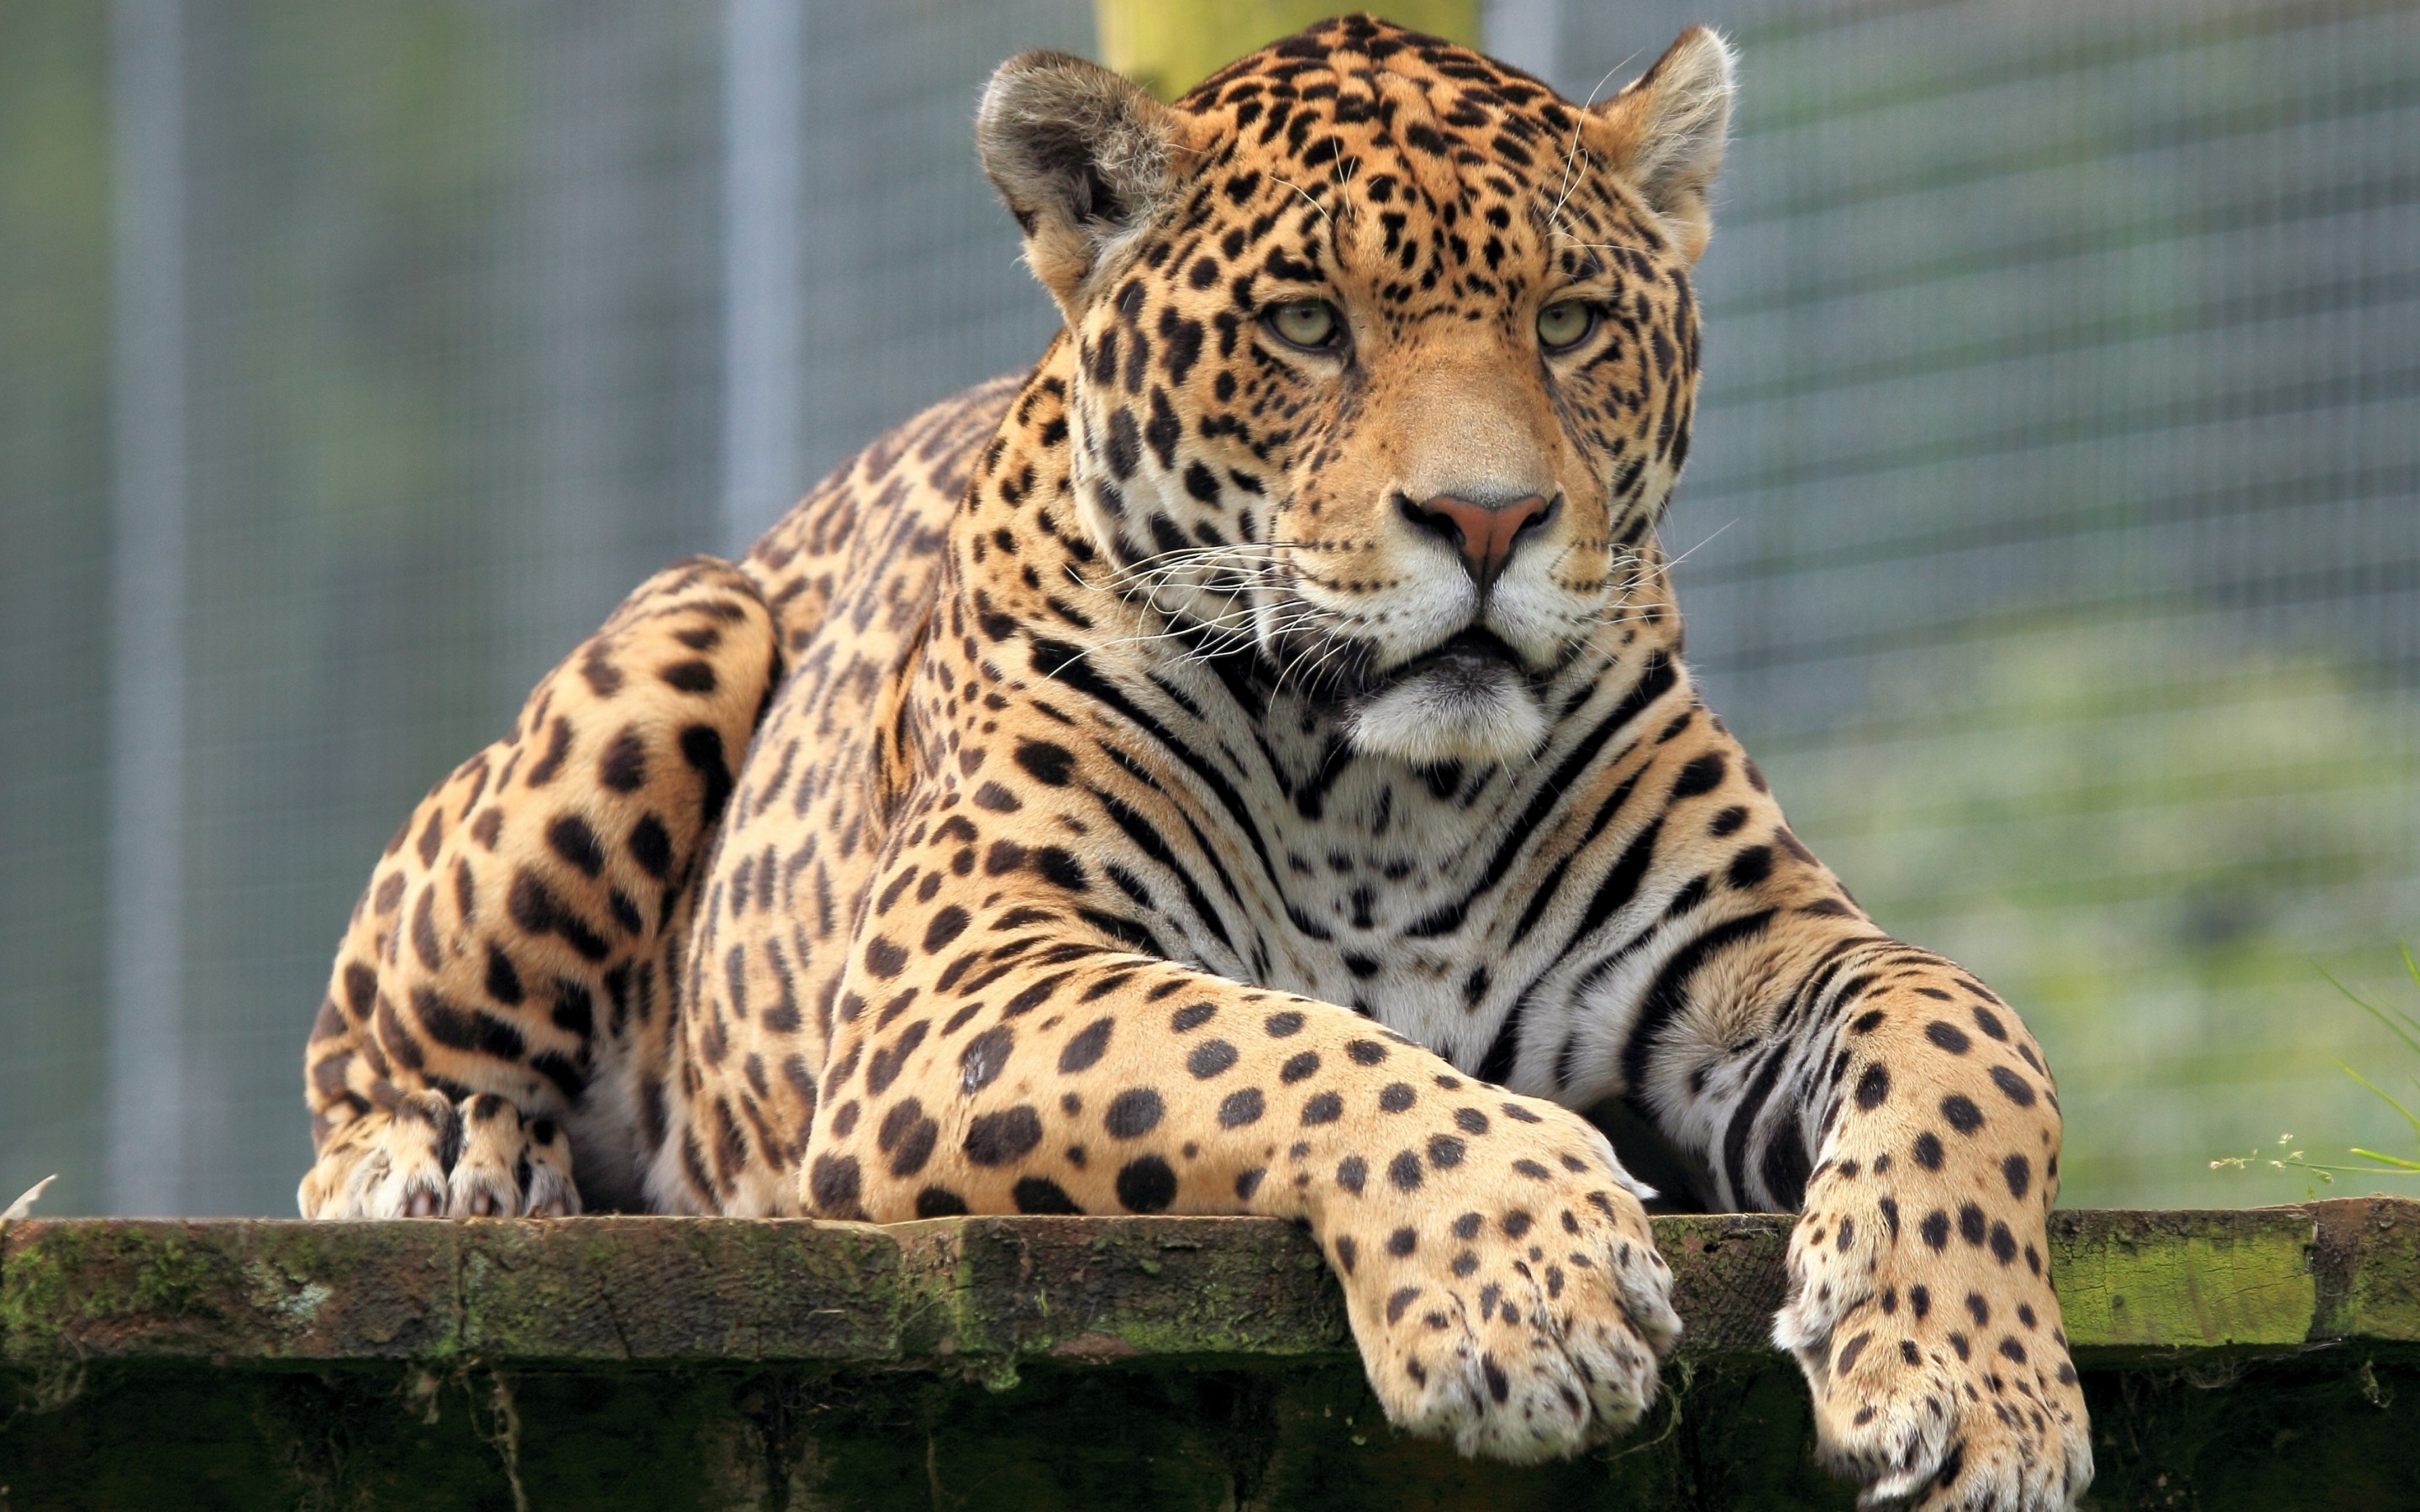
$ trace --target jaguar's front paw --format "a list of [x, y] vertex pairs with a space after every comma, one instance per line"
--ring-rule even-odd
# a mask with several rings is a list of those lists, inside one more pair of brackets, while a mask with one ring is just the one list
[[1368, 1376], [1392, 1421], [1410, 1432], [1451, 1439], [1463, 1453], [1527, 1463], [1564, 1456], [1631, 1427], [1653, 1399], [1659, 1360], [1676, 1342], [1682, 1326], [1669, 1303], [1671, 1273], [1655, 1249], [1644, 1211], [1625, 1184], [1602, 1136], [1575, 1117], [1546, 1103], [1495, 1093], [1455, 1116], [1461, 1134], [1432, 1135], [1424, 1145], [1346, 1155], [1319, 1227], [1343, 1285]]
[[489, 1093], [466, 1099], [459, 1106], [462, 1129], [459, 1155], [448, 1175], [447, 1216], [566, 1216], [581, 1211], [580, 1196], [571, 1178], [569, 1141], [557, 1121], [547, 1119], [526, 1119], [510, 1101]]
[[553, 1119], [526, 1119], [509, 1100], [490, 1094], [473, 1095], [457, 1105], [437, 1092], [423, 1090], [405, 1094], [384, 1116], [363, 1119], [335, 1132], [302, 1187], [300, 1201], [304, 1217], [330, 1219], [566, 1215], [582, 1211], [572, 1176], [569, 1138]]
[[1791, 1301], [1776, 1320], [1776, 1341], [1797, 1355], [1812, 1390], [1819, 1458], [1861, 1487], [1861, 1507], [2067, 1512], [2093, 1478], [2087, 1419], [2042, 1262], [2040, 1232], [2021, 1236], [1976, 1204], [1902, 1209], [1891, 1196], [1822, 1172], [1790, 1245]]

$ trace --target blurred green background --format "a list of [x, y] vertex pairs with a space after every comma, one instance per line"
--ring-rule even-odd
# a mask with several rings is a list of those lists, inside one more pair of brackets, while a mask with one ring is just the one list
[[[971, 102], [991, 65], [1028, 46], [1094, 49], [1086, 0], [0, 0], [0, 1198], [56, 1169], [45, 1211], [287, 1212], [307, 1156], [299, 1052], [336, 935], [377, 848], [425, 785], [503, 727], [527, 687], [646, 571], [687, 550], [735, 548], [848, 450], [923, 403], [1037, 354], [1052, 319], [972, 159]], [[2289, 1132], [2316, 1156], [2356, 1143], [2409, 1152], [2411, 1134], [2336, 1064], [2400, 1086], [2417, 1066], [2319, 975], [2396, 995], [2395, 945], [2420, 918], [2420, 5], [2071, 0], [1677, 5], [1490, 0], [1481, 17], [1490, 47], [1578, 97], [1619, 84], [1695, 19], [1724, 25], [1741, 47], [1743, 102], [1701, 284], [1709, 321], [1699, 435], [1671, 524], [1694, 663], [1806, 834], [1886, 927], [1968, 962], [2028, 1013], [2053, 1056], [2070, 1119], [2070, 1203], [2218, 1205], [2299, 1198], [2304, 1177], [2208, 1166]]]

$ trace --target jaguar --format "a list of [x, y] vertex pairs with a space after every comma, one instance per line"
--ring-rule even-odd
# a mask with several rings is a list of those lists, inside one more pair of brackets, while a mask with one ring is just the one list
[[2092, 1475], [2086, 1417], [2044, 1261], [2062, 1130], [2052, 1073], [2020, 1016], [1967, 970], [1884, 933], [1787, 825], [1762, 773], [1695, 690], [1658, 527], [1689, 448], [1700, 350], [1694, 285], [1734, 93], [1729, 44], [1695, 27], [1619, 94], [1583, 103], [1464, 47], [1356, 15], [1274, 42], [1168, 104], [1087, 60], [1034, 52], [1002, 65], [980, 103], [977, 146], [1063, 324], [1032, 371], [969, 390], [892, 430], [814, 489], [738, 563], [695, 557], [648, 580], [536, 687], [506, 734], [442, 780], [393, 837], [350, 919], [305, 1053], [316, 1159], [299, 1192], [307, 1217], [558, 1215], [610, 1210], [892, 1222], [963, 1214], [1259, 1213], [1306, 1225], [1341, 1284], [1371, 1386], [1394, 1424], [1508, 1462], [1568, 1456], [1636, 1424], [1681, 1330], [1637, 1179], [1588, 1108], [1610, 1107], [1673, 1155], [1668, 1201], [1795, 1211], [1774, 1339], [1804, 1368], [1821, 1457], [1879, 1505], [2068, 1508]]

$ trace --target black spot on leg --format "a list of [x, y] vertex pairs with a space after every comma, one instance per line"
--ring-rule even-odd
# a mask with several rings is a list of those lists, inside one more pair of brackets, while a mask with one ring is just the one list
[[1929, 1171], [1939, 1171], [1944, 1162], [1944, 1150], [1938, 1136], [1929, 1130], [1918, 1135], [1913, 1145], [1912, 1153], [1918, 1165]]
[[1984, 1243], [1987, 1236], [1987, 1220], [1979, 1206], [1971, 1202], [1961, 1205], [1959, 1216], [1960, 1236], [1970, 1245], [1979, 1247]]
[[581, 817], [566, 814], [558, 817], [550, 824], [545, 833], [550, 848], [561, 858], [590, 878], [597, 877], [603, 869], [605, 857], [603, 849], [590, 826]]
[[591, 962], [602, 961], [610, 951], [610, 945], [574, 910], [550, 889], [535, 873], [525, 868], [518, 872], [507, 896], [507, 910], [513, 920], [528, 933], [536, 935], [559, 934], [579, 953]]
[[1009, 1026], [1001, 1025], [984, 1031], [969, 1041], [960, 1052], [961, 1091], [970, 1095], [992, 1084], [1006, 1067], [1015, 1044], [1015, 1032]]
[[524, 999], [524, 989], [518, 972], [510, 957], [491, 942], [489, 947], [489, 960], [485, 984], [488, 994], [499, 1002], [508, 1006], [520, 1004]]
[[1187, 1064], [1188, 1072], [1197, 1079], [1205, 1080], [1217, 1077], [1233, 1066], [1239, 1057], [1234, 1046], [1224, 1040], [1213, 1040], [1199, 1045], [1187, 1055]]
[[2020, 1075], [2006, 1066], [1993, 1066], [1990, 1072], [1991, 1078], [2002, 1093], [2014, 1104], [2020, 1107], [2031, 1107], [2037, 1100], [2035, 1089]]
[[1057, 1068], [1062, 1074], [1073, 1074], [1086, 1070], [1101, 1060], [1113, 1029], [1114, 1019], [1103, 1016], [1074, 1036], [1063, 1049]]
[[1146, 1155], [1124, 1165], [1113, 1182], [1119, 1200], [1130, 1212], [1146, 1213], [1164, 1211], [1174, 1200], [1178, 1185], [1176, 1175], [1161, 1156]]
[[698, 694], [710, 693], [716, 689], [717, 680], [712, 665], [702, 659], [690, 659], [665, 666], [659, 672], [659, 679], [667, 685], [684, 692]]
[[920, 1191], [916, 1198], [914, 1210], [918, 1218], [931, 1218], [966, 1215], [969, 1211], [967, 1204], [956, 1193], [939, 1186], [927, 1186]]
[[1230, 1094], [1221, 1103], [1218, 1111], [1218, 1118], [1221, 1128], [1242, 1127], [1257, 1121], [1264, 1116], [1265, 1105], [1264, 1095], [1258, 1088], [1248, 1088]]
[[966, 909], [954, 904], [946, 905], [936, 913], [928, 925], [923, 941], [923, 949], [927, 954], [939, 952], [964, 932], [970, 920]]
[[611, 742], [600, 760], [599, 779], [606, 787], [619, 793], [633, 793], [645, 784], [645, 746], [635, 729], [625, 729]]
[[1871, 1340], [1871, 1333], [1859, 1333], [1842, 1345], [1836, 1356], [1833, 1366], [1835, 1373], [1844, 1373], [1851, 1369]]
[[632, 858], [652, 877], [661, 881], [668, 875], [672, 859], [672, 841], [666, 827], [657, 816], [649, 814], [642, 817], [633, 826], [628, 843]]
[[1127, 1089], [1112, 1100], [1104, 1117], [1104, 1127], [1111, 1136], [1121, 1139], [1137, 1138], [1156, 1128], [1161, 1121], [1164, 1110], [1162, 1101], [1155, 1090], [1146, 1088]]
[[893, 1177], [906, 1178], [920, 1173], [928, 1161], [939, 1138], [939, 1123], [925, 1116], [917, 1099], [905, 1098], [886, 1114], [877, 1134], [877, 1146], [892, 1156], [889, 1169]]
[[1025, 1155], [1040, 1144], [1043, 1132], [1038, 1113], [1031, 1105], [1021, 1105], [975, 1118], [970, 1124], [962, 1145], [969, 1159], [978, 1165], [996, 1166], [1007, 1164]]
[[863, 1216], [860, 1202], [861, 1171], [858, 1163], [853, 1156], [826, 1154], [816, 1156], [810, 1172], [810, 1194], [814, 1208], [820, 1213], [832, 1217], [858, 1218]]
[[1862, 1110], [1869, 1111], [1879, 1106], [1887, 1099], [1890, 1083], [1888, 1072], [1885, 1066], [1878, 1062], [1869, 1066], [1858, 1080], [1854, 1095], [1858, 1107]]
[[910, 1023], [899, 1035], [893, 1043], [876, 1051], [868, 1059], [866, 1082], [868, 1093], [878, 1096], [888, 1088], [904, 1070], [908, 1056], [921, 1045], [926, 1034], [929, 1021], [921, 1019]]
[[1962, 1134], [1972, 1135], [1983, 1125], [1983, 1117], [1973, 1102], [1962, 1094], [1952, 1094], [1943, 1100], [1941, 1110], [1945, 1118], [1955, 1130]]
[[1012, 1190], [1012, 1199], [1020, 1213], [1078, 1215], [1084, 1211], [1057, 1182], [1039, 1176], [1028, 1176], [1017, 1180]]
[[704, 823], [709, 826], [719, 818], [729, 798], [733, 784], [719, 732], [707, 725], [691, 725], [682, 730], [677, 744], [685, 761], [699, 775]]

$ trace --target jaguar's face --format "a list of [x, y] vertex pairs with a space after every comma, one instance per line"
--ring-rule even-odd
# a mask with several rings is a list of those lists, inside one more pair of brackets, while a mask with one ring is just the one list
[[[1547, 732], [1539, 686], [1621, 609], [1686, 447], [1695, 383], [1696, 322], [1686, 272], [1703, 226], [1655, 204], [1654, 184], [1617, 171], [1641, 114], [1586, 112], [1469, 52], [1370, 22], [1344, 22], [1248, 58], [1151, 120], [1169, 146], [1164, 181], [1063, 299], [1078, 353], [1072, 474], [1089, 527], [1118, 568], [1114, 585], [1192, 632], [1197, 644], [1255, 648], [1270, 678], [1342, 705], [1358, 747], [1418, 761], [1527, 755]], [[1671, 57], [1606, 109], [1653, 92]], [[1099, 177], [1082, 191], [1095, 206], [1119, 194]]]

